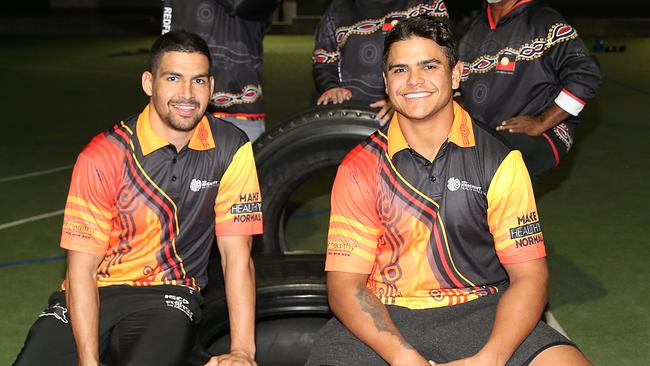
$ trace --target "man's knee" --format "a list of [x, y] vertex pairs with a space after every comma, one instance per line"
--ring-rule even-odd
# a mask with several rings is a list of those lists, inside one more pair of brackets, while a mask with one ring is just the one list
[[533, 359], [530, 364], [532, 366], [546, 366], [561, 365], [584, 366], [591, 366], [591, 364], [581, 352], [575, 346], [563, 344], [565, 345], [555, 345], [544, 350]]
[[61, 318], [47, 315], [44, 312], [37, 320], [31, 328], [26, 339], [22, 349], [15, 360], [14, 366], [31, 365], [44, 365], [48, 364], [57, 365], [77, 365], [77, 360], [76, 349], [71, 329], [68, 323], [63, 321]]

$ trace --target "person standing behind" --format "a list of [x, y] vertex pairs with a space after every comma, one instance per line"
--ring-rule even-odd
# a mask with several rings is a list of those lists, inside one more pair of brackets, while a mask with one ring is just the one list
[[251, 144], [242, 131], [205, 113], [214, 85], [210, 70], [210, 55], [206, 43], [197, 35], [181, 31], [172, 31], [158, 38], [152, 46], [148, 71], [142, 73], [142, 88], [150, 100], [143, 111], [120, 122], [108, 131], [97, 135], [80, 153], [74, 168], [64, 215], [60, 246], [67, 250], [67, 271], [61, 290], [51, 294], [47, 307], [34, 324], [14, 365], [21, 366], [47, 365], [66, 366], [128, 365], [175, 366], [183, 364], [195, 341], [195, 328], [201, 317], [201, 289], [206, 285], [208, 259], [215, 234], [222, 260], [231, 330], [231, 353], [212, 357], [208, 364], [254, 366], [255, 281], [254, 268], [250, 255], [253, 235], [262, 232], [260, 193]]
[[317, 28], [315, 36], [315, 47], [312, 58], [314, 82], [319, 95], [316, 105], [338, 104], [349, 100], [367, 103], [374, 108], [381, 108], [376, 118], [385, 123], [390, 119], [393, 110], [386, 96], [384, 82], [382, 75], [382, 57], [384, 36], [401, 20], [420, 15], [427, 15], [448, 19], [447, 8], [442, 0], [333, 0], [324, 14]]
[[262, 84], [263, 48], [263, 38], [270, 25], [272, 13], [279, 4], [281, 0], [250, 0], [246, 1], [224, 0], [163, 0], [163, 15], [162, 30], [163, 34], [171, 30], [182, 29], [198, 34], [208, 43], [212, 59], [211, 75], [219, 75], [215, 79], [215, 89], [212, 96], [209, 110], [214, 116], [228, 121], [245, 131], [251, 141], [255, 141], [265, 130], [266, 115], [264, 111]]
[[373, 134], [349, 153], [339, 167], [333, 187], [326, 262], [328, 297], [334, 317], [322, 329], [307, 362], [308, 366], [337, 365], [391, 366], [468, 365], [563, 365], [582, 366], [590, 364], [572, 342], [539, 320], [547, 298], [548, 270], [545, 258], [545, 246], [530, 180], [520, 153], [508, 147], [491, 133], [476, 125], [452, 97], [460, 81], [462, 66], [457, 61], [455, 43], [447, 23], [422, 15], [400, 22], [386, 37], [384, 52], [386, 91], [396, 111], [390, 123]]
[[596, 94], [600, 83], [600, 72], [597, 62], [589, 54], [587, 48], [573, 27], [566, 22], [555, 10], [534, 0], [487, 0], [482, 13], [475, 20], [459, 42], [459, 56], [464, 65], [460, 89], [462, 105], [476, 121], [496, 131], [513, 147], [521, 151], [529, 171], [534, 179], [556, 166], [572, 147], [579, 122], [578, 116], [588, 100]]

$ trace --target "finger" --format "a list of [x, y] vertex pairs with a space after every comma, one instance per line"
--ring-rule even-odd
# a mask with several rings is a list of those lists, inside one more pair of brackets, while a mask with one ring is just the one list
[[218, 359], [216, 357], [212, 357], [204, 366], [217, 366], [219, 363]]
[[338, 104], [341, 103], [341, 98], [342, 100], [341, 93], [341, 92], [337, 90], [334, 94], [333, 98], [333, 102], [334, 104]]
[[382, 126], [382, 127], [387, 124], [390, 120], [392, 115], [391, 114], [387, 114], [385, 117], [380, 120], [380, 126]]
[[337, 93], [337, 102], [340, 103], [341, 103], [347, 99], [343, 90], [339, 90]]
[[332, 103], [330, 104], [335, 104], [336, 102], [336, 97], [335, 92], [330, 92], [325, 99], [324, 103], [322, 104], [326, 105]]
[[382, 107], [382, 108], [386, 106], [387, 104], [386, 100], [379, 100], [370, 104], [369, 107], [375, 108]]
[[326, 104], [327, 100], [327, 92], [324, 92], [318, 99], [316, 104], [319, 105]]
[[497, 125], [497, 130], [500, 131], [508, 131], [511, 129], [522, 128], [523, 126], [522, 124], [517, 122], [518, 121], [503, 121], [498, 127]]
[[509, 128], [506, 130], [510, 133], [525, 133], [525, 129], [520, 127], [511, 127], [513, 128]]
[[389, 110], [390, 109], [386, 106], [383, 106], [378, 112], [376, 116], [376, 119], [384, 119]]

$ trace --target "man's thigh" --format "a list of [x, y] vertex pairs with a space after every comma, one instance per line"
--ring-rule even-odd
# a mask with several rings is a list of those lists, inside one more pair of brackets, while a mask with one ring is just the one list
[[[147, 348], [165, 351], [150, 353], [165, 354], [165, 360], [174, 360], [187, 355], [186, 347], [194, 341], [194, 326], [200, 318], [200, 296], [190, 289], [177, 286], [154, 286], [148, 287], [110, 286], [99, 289], [100, 301], [100, 311], [99, 338], [101, 359], [109, 364], [117, 364], [114, 359], [130, 359], [129, 357], [142, 357], [136, 352], [128, 351], [129, 345], [138, 346], [142, 341], [137, 341], [139, 332], [145, 338], [152, 339], [155, 344], [165, 345], [166, 340], [160, 340], [158, 335], [165, 335], [174, 342], [174, 346]], [[32, 327], [15, 364], [20, 365], [77, 365], [76, 347], [70, 324], [70, 319], [64, 292], [55, 292], [49, 299], [47, 308]], [[120, 331], [125, 338], [123, 345], [111, 341], [110, 352], [122, 352], [115, 355], [109, 355], [109, 341], [112, 333]], [[164, 362], [145, 363], [139, 364], [166, 365]]]
[[123, 365], [154, 365], [158, 366], [183, 364], [193, 346], [195, 338], [195, 324], [187, 315], [180, 311], [171, 307], [150, 309], [132, 313], [121, 320], [113, 329], [111, 333], [110, 350], [110, 364]]
[[340, 323], [336, 317], [333, 317], [320, 331], [310, 353], [306, 366], [351, 366], [355, 365], [374, 366], [387, 366], [387, 364], [379, 355], [353, 335], [349, 331], [345, 326]]
[[[500, 296], [488, 296], [463, 304], [443, 308], [416, 310], [395, 306], [387, 306], [391, 318], [405, 339], [426, 358], [438, 362], [448, 362], [476, 354], [486, 342], [493, 327], [497, 303]], [[321, 331], [310, 355], [307, 365], [311, 366], [322, 365], [340, 366], [353, 365], [387, 365], [384, 361], [371, 349], [356, 338], [334, 317]], [[541, 321], [518, 349], [507, 364], [509, 366], [528, 365], [534, 357], [547, 348], [562, 344], [572, 345], [573, 343]]]
[[[496, 308], [500, 295], [482, 297], [463, 304], [437, 309], [413, 310], [396, 307], [389, 307], [389, 311], [394, 321], [404, 336], [423, 356], [436, 362], [447, 362], [471, 356], [477, 353], [484, 346], [492, 331], [496, 314]], [[532, 359], [541, 352], [550, 347], [557, 345], [575, 345], [545, 323], [540, 321], [507, 362], [507, 366], [529, 365]]]

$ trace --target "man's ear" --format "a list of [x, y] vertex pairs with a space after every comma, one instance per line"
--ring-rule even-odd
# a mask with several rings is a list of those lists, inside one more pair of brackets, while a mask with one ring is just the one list
[[385, 94], [388, 95], [388, 91], [386, 79], [386, 72], [384, 71], [383, 70], [382, 75], [385, 87]]
[[452, 69], [452, 89], [455, 89], [454, 90], [459, 88], [464, 64], [462, 61], [458, 61], [454, 67]]
[[214, 93], [214, 90], [215, 80], [213, 76], [209, 76], [210, 90], [210, 96], [211, 98]]
[[153, 85], [152, 87], [153, 81], [153, 76], [151, 72], [149, 71], [144, 71], [141, 78], [142, 88], [147, 96], [151, 97], [153, 94]]

